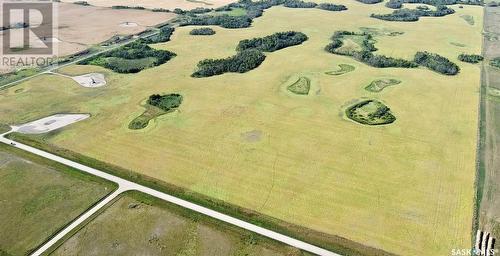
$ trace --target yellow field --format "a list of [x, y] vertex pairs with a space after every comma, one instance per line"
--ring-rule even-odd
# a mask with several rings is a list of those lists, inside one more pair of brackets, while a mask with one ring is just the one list
[[[317, 9], [293, 9], [274, 7], [255, 20], [251, 28], [232, 30], [215, 27], [217, 35], [205, 37], [189, 36], [190, 27], [178, 28], [169, 42], [156, 47], [176, 52], [178, 56], [164, 65], [131, 75], [115, 74], [98, 67], [74, 66], [64, 69], [66, 73], [106, 72], [109, 86], [98, 89], [86, 89], [65, 78], [54, 76], [42, 76], [0, 93], [0, 122], [15, 123], [41, 117], [54, 112], [88, 112], [94, 116], [59, 133], [50, 140], [53, 144], [174, 184], [305, 227], [346, 238], [394, 253], [406, 255], [448, 255], [452, 248], [468, 248], [470, 244], [474, 187], [476, 133], [479, 79], [480, 71], [478, 66], [458, 62], [459, 53], [481, 53], [482, 7], [464, 6], [463, 10], [455, 6], [456, 14], [438, 18], [423, 18], [418, 22], [386, 22], [368, 17], [372, 13], [392, 12], [382, 4], [366, 5], [353, 1], [335, 1], [346, 5], [350, 10], [343, 12], [330, 12]], [[461, 66], [462, 71], [456, 76], [444, 76], [423, 68], [413, 69], [380, 69], [369, 67], [350, 58], [330, 54], [322, 50], [335, 30], [356, 30], [360, 27], [385, 28], [406, 33], [395, 37], [376, 37], [379, 53], [397, 57], [412, 58], [416, 51], [425, 50], [443, 55]], [[199, 60], [233, 55], [239, 40], [263, 36], [286, 30], [300, 31], [309, 36], [309, 40], [302, 45], [267, 54], [267, 58], [259, 68], [244, 74], [228, 74], [207, 78], [196, 79], [189, 77]], [[345, 104], [362, 97], [376, 98], [389, 106], [397, 119], [392, 125], [378, 127], [363, 126], [346, 119], [343, 114]], [[177, 92], [185, 96], [179, 112], [160, 117], [144, 130], [132, 131], [127, 128], [129, 122], [145, 110], [139, 105], [151, 94]], [[291, 76], [305, 75], [311, 79], [311, 93], [307, 96], [291, 95], [283, 85]], [[372, 80], [393, 77], [403, 82], [377, 93], [370, 93], [364, 89]], [[355, 71], [339, 76], [325, 75], [326, 71], [336, 70], [343, 63], [355, 66]], [[476, 22], [472, 27], [459, 17], [464, 13], [473, 16]], [[248, 136], [256, 131], [261, 132], [260, 141]], [[453, 46], [451, 42], [460, 43], [466, 47]], [[14, 93], [18, 88], [25, 88], [24, 92]]]

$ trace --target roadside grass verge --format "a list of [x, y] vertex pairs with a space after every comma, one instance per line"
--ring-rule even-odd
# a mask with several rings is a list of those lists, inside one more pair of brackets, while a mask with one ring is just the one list
[[28, 254], [47, 241], [89, 208], [117, 188], [116, 184], [81, 172], [77, 170], [1, 143], [0, 148], [0, 199], [3, 203], [0, 213], [0, 233], [10, 235], [0, 236], [0, 249], [9, 254], [16, 255], [23, 255]]

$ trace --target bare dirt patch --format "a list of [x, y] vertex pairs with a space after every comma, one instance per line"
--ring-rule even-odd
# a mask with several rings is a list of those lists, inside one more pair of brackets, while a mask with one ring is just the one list
[[[166, 1], [150, 0], [87, 0], [88, 3], [94, 6], [109, 7], [121, 5], [135, 7], [139, 6], [144, 7], [150, 9], [158, 8], [162, 8], [172, 10], [178, 8], [189, 10], [199, 7], [214, 8], [229, 4], [237, 1], [225, 0], [205, 0], [201, 1], [195, 0], [170, 0]], [[80, 0], [63, 0], [63, 2], [76, 2]]]
[[86, 119], [91, 116], [88, 114], [58, 114], [50, 116], [44, 118], [27, 123], [17, 126], [13, 126], [13, 129], [17, 132], [28, 134], [40, 134], [49, 132], [66, 126], [79, 121]]
[[[44, 40], [57, 42], [58, 52], [58, 56], [65, 56], [71, 54], [76, 53], [108, 39], [115, 35], [120, 35], [135, 34], [143, 31], [150, 27], [168, 21], [177, 15], [172, 13], [154, 12], [148, 11], [127, 9], [121, 10], [92, 6], [85, 6], [68, 3], [53, 3], [57, 5], [58, 15], [58, 35], [53, 38], [51, 37]], [[0, 43], [3, 36], [4, 35], [0, 34]], [[16, 18], [21, 20], [21, 17]]]

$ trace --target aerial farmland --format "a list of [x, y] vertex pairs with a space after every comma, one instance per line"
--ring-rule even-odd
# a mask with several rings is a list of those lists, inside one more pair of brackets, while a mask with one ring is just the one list
[[[451, 255], [452, 249], [471, 248], [478, 228], [477, 179], [480, 111], [482, 69], [490, 60], [483, 60], [483, 14], [483, 3], [455, 1], [447, 6], [435, 0], [418, 3], [399, 1], [316, 0], [311, 2], [268, 0], [262, 2], [242, 1], [236, 3], [211, 1], [208, 5], [193, 1], [177, 7], [187, 12], [150, 11], [155, 8], [174, 9], [148, 1], [135, 4], [149, 10], [127, 10], [168, 15], [153, 36], [138, 37], [120, 46], [0, 89], [0, 123], [11, 125], [13, 129], [8, 138], [227, 214], [342, 255]], [[55, 255], [69, 255], [90, 250], [87, 231], [105, 241], [97, 247], [102, 255], [112, 253], [107, 246], [113, 239], [113, 216], [123, 212], [134, 221], [145, 221], [129, 209], [141, 196], [128, 194], [113, 201], [93, 219], [52, 248]], [[264, 255], [261, 246], [270, 254], [305, 255], [299, 251], [264, 240], [254, 247], [245, 247], [246, 233], [231, 231], [224, 252], [247, 252], [251, 255]], [[24, 132], [27, 123], [58, 114], [83, 114], [86, 118], [65, 127], [35, 134]], [[176, 217], [156, 204], [146, 204], [148, 214]], [[88, 2], [91, 8], [116, 10], [115, 4], [97, 0]], [[149, 234], [151, 226], [141, 226], [139, 234]], [[129, 250], [139, 250], [141, 243], [134, 243]], [[203, 224], [196, 228], [217, 232]], [[161, 254], [158, 248], [149, 253]]]

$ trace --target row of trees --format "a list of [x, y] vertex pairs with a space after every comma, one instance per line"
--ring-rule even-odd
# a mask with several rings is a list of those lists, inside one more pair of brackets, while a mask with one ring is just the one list
[[308, 39], [308, 38], [304, 33], [292, 31], [285, 32], [281, 32], [275, 33], [271, 35], [260, 38], [247, 39], [240, 41], [236, 49], [237, 51], [241, 51], [249, 49], [256, 49], [260, 51], [269, 52], [273, 52], [280, 49], [295, 45], [299, 45]]
[[328, 3], [321, 3], [316, 7], [319, 9], [331, 11], [342, 11], [347, 10], [347, 7], [343, 5], [340, 5]]
[[286, 0], [283, 5], [286, 7], [291, 8], [314, 8], [318, 5], [316, 3], [312, 2], [306, 2], [299, 0]]
[[460, 54], [458, 57], [459, 60], [463, 62], [472, 63], [478, 63], [484, 59], [483, 56], [479, 55], [471, 54]]
[[452, 9], [446, 6], [442, 5], [441, 6], [437, 6], [435, 11], [427, 9], [420, 8], [416, 9], [400, 9], [396, 10], [392, 13], [388, 14], [371, 14], [371, 17], [383, 20], [390, 21], [403, 21], [407, 22], [418, 21], [420, 17], [424, 16], [437, 17], [445, 16], [456, 12]]
[[207, 77], [221, 74], [229, 72], [243, 73], [251, 70], [257, 67], [264, 61], [266, 56], [260, 51], [255, 49], [250, 49], [248, 50], [240, 51], [235, 55], [227, 58], [221, 59], [207, 59], [199, 62], [197, 66], [198, 70], [192, 74], [192, 77]]
[[367, 4], [376, 4], [381, 2], [384, 0], [356, 0], [359, 2]]
[[181, 105], [183, 98], [183, 96], [179, 94], [173, 93], [171, 94], [164, 95], [154, 94], [150, 96], [149, 97], [147, 103], [151, 105], [159, 108], [165, 111], [169, 111], [173, 109], [177, 108]]
[[209, 28], [198, 28], [190, 31], [190, 35], [214, 35], [216, 33], [213, 29]]
[[461, 69], [457, 65], [446, 58], [437, 54], [426, 52], [417, 52], [415, 56], [414, 61], [418, 64], [426, 67], [432, 70], [442, 74], [449, 75], [454, 75], [458, 73]]
[[181, 26], [194, 25], [217, 25], [226, 28], [245, 28], [250, 26], [252, 21], [248, 16], [230, 16], [226, 14], [225, 15], [209, 16], [202, 16], [190, 17], [189, 19], [185, 20], [180, 23]]

